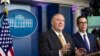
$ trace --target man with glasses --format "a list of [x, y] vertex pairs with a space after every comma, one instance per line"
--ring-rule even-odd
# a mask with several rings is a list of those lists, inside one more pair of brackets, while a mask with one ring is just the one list
[[75, 44], [77, 48], [78, 49], [79, 49], [81, 53], [80, 56], [86, 54], [92, 53], [96, 51], [97, 47], [96, 46], [96, 38], [91, 34], [87, 33], [86, 29], [87, 31], [87, 18], [84, 16], [79, 16], [77, 19], [77, 24], [79, 31], [73, 35], [73, 38], [72, 36], [74, 43], [75, 41]]

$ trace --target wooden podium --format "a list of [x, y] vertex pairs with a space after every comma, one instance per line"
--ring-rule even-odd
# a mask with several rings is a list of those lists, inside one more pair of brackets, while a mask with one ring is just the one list
[[83, 56], [100, 56], [100, 51], [96, 52], [85, 55]]

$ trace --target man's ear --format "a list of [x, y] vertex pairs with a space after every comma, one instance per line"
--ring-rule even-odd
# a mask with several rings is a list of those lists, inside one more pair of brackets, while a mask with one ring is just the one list
[[51, 19], [51, 25], [53, 25], [53, 21]]

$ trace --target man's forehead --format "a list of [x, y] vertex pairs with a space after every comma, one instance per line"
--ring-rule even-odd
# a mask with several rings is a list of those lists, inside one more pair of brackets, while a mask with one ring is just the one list
[[56, 17], [61, 17], [62, 16], [63, 18], [63, 15], [61, 14], [57, 14], [53, 16]]
[[52, 18], [64, 18], [64, 16], [60, 14], [56, 15]]

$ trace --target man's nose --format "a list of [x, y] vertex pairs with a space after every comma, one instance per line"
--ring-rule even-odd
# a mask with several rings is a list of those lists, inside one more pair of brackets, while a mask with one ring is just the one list
[[64, 22], [60, 21], [60, 25], [61, 24]]

